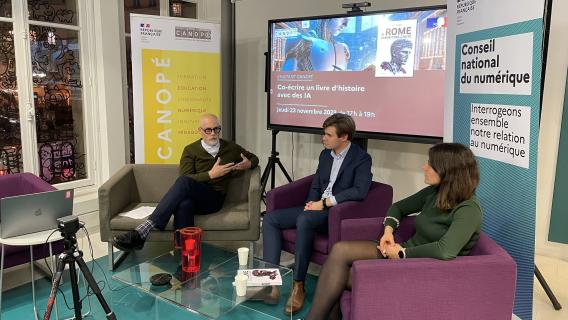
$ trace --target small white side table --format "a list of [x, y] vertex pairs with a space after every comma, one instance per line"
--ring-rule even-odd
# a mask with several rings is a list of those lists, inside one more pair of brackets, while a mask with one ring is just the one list
[[[34, 316], [36, 320], [39, 320], [37, 309], [35, 292], [33, 247], [34, 245], [47, 244], [49, 245], [49, 256], [51, 259], [51, 268], [53, 272], [56, 268], [53, 257], [52, 244], [54, 242], [62, 239], [60, 232], [56, 229], [52, 229], [50, 230], [44, 231], [8, 238], [0, 238], [1, 249], [0, 268], [0, 312], [1, 314], [2, 298], [2, 286], [4, 266], [4, 249], [5, 245], [10, 246], [29, 246], [30, 254], [31, 283], [32, 287], [32, 296], [34, 308]], [[58, 315], [57, 304], [55, 304], [55, 309], [56, 319], [58, 319]]]

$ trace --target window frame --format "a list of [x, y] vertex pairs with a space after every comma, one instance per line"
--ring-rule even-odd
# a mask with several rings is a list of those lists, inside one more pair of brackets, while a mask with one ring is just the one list
[[18, 85], [19, 109], [23, 166], [24, 172], [31, 172], [39, 176], [40, 171], [35, 116], [35, 108], [33, 100], [33, 87], [30, 40], [29, 35], [30, 25], [52, 27], [60, 29], [74, 30], [78, 32], [80, 55], [79, 61], [81, 70], [80, 76], [83, 85], [81, 89], [82, 101], [83, 141], [85, 154], [86, 178], [52, 185], [59, 189], [76, 189], [76, 196], [96, 190], [98, 182], [97, 175], [97, 163], [95, 155], [99, 153], [100, 149], [95, 132], [98, 116], [95, 112], [96, 98], [96, 81], [93, 71], [96, 70], [94, 53], [95, 43], [94, 22], [92, 18], [94, 14], [93, 0], [77, 0], [77, 15], [78, 21], [77, 25], [62, 24], [32, 20], [28, 19], [28, 1], [12, 0], [12, 18], [1, 18], [0, 21], [12, 20], [14, 31], [14, 44], [16, 57], [16, 70]]

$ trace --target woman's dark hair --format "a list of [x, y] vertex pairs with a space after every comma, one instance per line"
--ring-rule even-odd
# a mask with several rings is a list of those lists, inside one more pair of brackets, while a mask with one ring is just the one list
[[441, 143], [433, 146], [429, 150], [429, 164], [436, 172], [440, 178], [436, 202], [437, 207], [444, 210], [450, 210], [460, 203], [472, 197], [479, 183], [479, 172], [476, 160], [471, 150], [467, 147], [458, 143]]
[[323, 124], [324, 129], [333, 125], [336, 129], [337, 137], [341, 137], [348, 134], [348, 140], [352, 140], [356, 130], [355, 122], [351, 116], [345, 114], [337, 113], [332, 115], [325, 120]]

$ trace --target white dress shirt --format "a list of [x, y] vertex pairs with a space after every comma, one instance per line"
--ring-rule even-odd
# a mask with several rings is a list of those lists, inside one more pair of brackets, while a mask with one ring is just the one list
[[202, 146], [211, 156], [216, 157], [217, 153], [218, 154], [220, 147], [220, 140], [218, 140], [217, 144], [213, 146], [211, 146], [206, 143], [202, 140], [201, 139], [201, 144]]
[[334, 150], [331, 150], [330, 153], [333, 158], [333, 162], [331, 171], [330, 175], [330, 179], [329, 183], [327, 187], [324, 191], [322, 195], [322, 199], [326, 198], [330, 198], [333, 205], [337, 205], [337, 202], [334, 195], [333, 197], [332, 190], [333, 186], [337, 178], [339, 171], [347, 153], [352, 143], [349, 143], [345, 149], [338, 154], [336, 154]]

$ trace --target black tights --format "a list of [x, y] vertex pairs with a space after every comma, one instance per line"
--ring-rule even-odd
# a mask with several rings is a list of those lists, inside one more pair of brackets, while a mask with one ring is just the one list
[[359, 260], [366, 260], [382, 258], [377, 249], [377, 243], [373, 241], [345, 241], [336, 243], [333, 247], [331, 252], [323, 267], [319, 277], [312, 306], [306, 319], [315, 320], [340, 319], [339, 300], [342, 293], [345, 289], [351, 290], [351, 267], [354, 261]]

